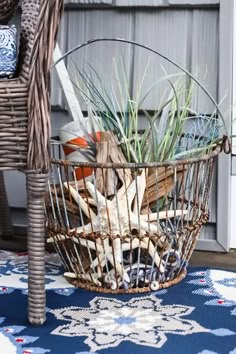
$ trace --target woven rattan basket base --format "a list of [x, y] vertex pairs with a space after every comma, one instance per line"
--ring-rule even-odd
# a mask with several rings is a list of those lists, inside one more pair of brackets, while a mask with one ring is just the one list
[[[139, 287], [128, 289], [129, 290], [119, 289], [113, 290], [108, 288], [100, 287], [95, 286], [89, 283], [82, 282], [76, 279], [74, 280], [67, 278], [66, 278], [68, 282], [77, 287], [91, 291], [96, 292], [111, 294], [127, 294], [142, 293], [154, 291], [148, 286], [147, 287], [143, 287], [137, 288]], [[186, 276], [187, 275], [187, 271], [186, 270], [182, 270], [179, 275], [175, 278], [169, 281], [160, 284], [159, 290], [167, 288], [173, 285], [175, 285], [182, 281]]]

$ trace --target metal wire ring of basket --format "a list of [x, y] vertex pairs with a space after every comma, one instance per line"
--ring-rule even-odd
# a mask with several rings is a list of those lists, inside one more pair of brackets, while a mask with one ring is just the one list
[[[224, 145], [221, 139], [213, 148], [209, 148], [203, 156], [159, 163], [104, 163], [71, 161], [65, 160], [62, 143], [52, 141], [51, 172], [46, 207], [48, 242], [52, 242], [64, 265], [66, 278], [76, 286], [96, 291], [115, 293], [136, 293], [165, 288], [177, 283], [185, 277], [189, 260], [193, 251], [203, 224], [207, 222], [209, 217], [208, 202], [215, 162]], [[203, 88], [215, 105], [220, 117], [222, 114], [218, 106], [212, 97]], [[182, 135], [179, 142], [185, 139], [185, 146], [188, 146], [187, 140], [192, 138]], [[75, 50], [96, 41], [94, 40], [78, 46]], [[82, 174], [82, 179], [78, 181], [77, 176], [78, 168]], [[89, 180], [84, 171], [89, 168], [91, 172]], [[124, 40], [125, 43], [137, 43]], [[109, 180], [109, 188], [105, 183]]]

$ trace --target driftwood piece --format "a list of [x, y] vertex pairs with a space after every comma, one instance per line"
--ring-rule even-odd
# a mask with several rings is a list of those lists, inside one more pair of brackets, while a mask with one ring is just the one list
[[155, 204], [157, 200], [167, 195], [171, 191], [175, 188], [176, 182], [184, 178], [184, 175], [186, 168], [183, 166], [177, 167], [176, 176], [176, 181], [174, 175], [174, 168], [170, 167], [166, 169], [162, 167], [157, 169], [157, 171], [152, 171], [152, 173], [147, 177], [145, 194], [143, 199], [142, 210], [150, 206], [150, 208], [154, 202]]
[[79, 192], [85, 191], [83, 190], [86, 190], [86, 187], [85, 182], [82, 178], [81, 180], [67, 182], [68, 183], [74, 188], [76, 188], [80, 191]]
[[[150, 209], [156, 201], [166, 195], [175, 188], [176, 181], [184, 179], [185, 167], [181, 166], [175, 169], [171, 167], [154, 169], [140, 169], [132, 174], [132, 169], [115, 169], [99, 168], [95, 169], [95, 182], [88, 181], [84, 183], [79, 181], [65, 182], [60, 193], [65, 193], [66, 201], [77, 208], [81, 209], [86, 221], [72, 226], [71, 236], [67, 236], [62, 233], [55, 238], [49, 238], [47, 242], [57, 242], [65, 240], [70, 240], [81, 247], [87, 247], [87, 253], [92, 252], [93, 256], [90, 265], [90, 275], [83, 276], [83, 280], [91, 280], [98, 284], [108, 270], [114, 273], [114, 279], [107, 280], [114, 289], [124, 282], [131, 283], [131, 278], [124, 265], [125, 252], [137, 249], [137, 252], [146, 252], [160, 272], [164, 273], [165, 266], [159, 254], [159, 250], [165, 250], [171, 247], [158, 220], [179, 217], [184, 218], [188, 211], [183, 210], [170, 210], [153, 213]], [[115, 138], [111, 132], [103, 132], [101, 137], [102, 141], [97, 144], [97, 163], [125, 163], [126, 161], [122, 152], [116, 143]], [[68, 276], [75, 277], [74, 273], [67, 273]], [[158, 287], [158, 283], [152, 284], [154, 289]], [[130, 236], [138, 234], [135, 240]], [[125, 240], [120, 236], [128, 236]], [[52, 194], [54, 199], [54, 192], [52, 187]], [[155, 236], [153, 240], [150, 235]], [[95, 278], [91, 279], [91, 274]]]
[[136, 184], [137, 188], [136, 195], [134, 200], [134, 204], [133, 211], [135, 215], [140, 214], [142, 203], [146, 187], [146, 173], [145, 169], [143, 169], [141, 175], [137, 177], [137, 180]]
[[[127, 190], [127, 195], [124, 196], [118, 201], [119, 205], [119, 210], [117, 207], [116, 198], [111, 201], [106, 199], [95, 187], [90, 181], [86, 183], [89, 192], [96, 202], [97, 204], [98, 213], [97, 217], [93, 220], [91, 220], [93, 225], [93, 232], [103, 232], [106, 234], [119, 235], [119, 234], [123, 235], [128, 234], [134, 229], [138, 230], [142, 230], [146, 232], [150, 231], [155, 233], [157, 232], [157, 228], [150, 226], [145, 222], [141, 220], [139, 220], [138, 216], [134, 214], [131, 208], [132, 203], [135, 196], [135, 182], [134, 180]], [[91, 223], [90, 223], [85, 226], [85, 232], [89, 234], [92, 232]], [[79, 234], [84, 231], [80, 228], [77, 228], [77, 233]], [[127, 198], [129, 203], [127, 204]]]
[[66, 278], [75, 279], [79, 279], [85, 280], [92, 281], [95, 285], [100, 286], [102, 285], [100, 281], [99, 282], [97, 273], [83, 274], [77, 274], [70, 272], [65, 272], [64, 275]]
[[[98, 168], [95, 173], [96, 179], [96, 186], [98, 190], [99, 191], [104, 195], [108, 196], [108, 197], [115, 194], [115, 190], [117, 183], [117, 178], [116, 174], [113, 173], [112, 169], [102, 168]], [[109, 155], [110, 151], [110, 142], [105, 140], [105, 138], [107, 134], [107, 132], [104, 133], [106, 134], [101, 134], [101, 141], [96, 143], [97, 153], [96, 158], [96, 162], [99, 163], [106, 163], [111, 162], [110, 159]]]
[[82, 210], [86, 216], [90, 219], [92, 219], [96, 217], [96, 215], [89, 207], [85, 200], [81, 197], [79, 193], [77, 193], [76, 189], [72, 187], [69, 183], [65, 182], [64, 185], [65, 188], [68, 189], [70, 194], [74, 200]]
[[152, 213], [140, 215], [141, 219], [148, 222], [148, 221], [151, 222], [155, 221], [160, 220], [168, 219], [176, 217], [184, 217], [189, 212], [186, 210], [165, 210], [167, 211], [162, 211], [157, 214], [158, 213]]
[[[66, 209], [68, 213], [70, 213], [78, 216], [79, 218], [79, 207], [75, 204], [68, 200], [64, 200], [60, 197], [55, 198], [55, 196], [52, 196], [52, 202], [56, 211], [57, 211], [58, 208], [60, 208], [60, 211]], [[47, 196], [46, 201], [47, 205], [50, 205], [49, 199]]]
[[[102, 194], [108, 196], [106, 197], [112, 196], [116, 193], [116, 189], [118, 189], [118, 180], [122, 186], [126, 185], [128, 187], [132, 181], [131, 171], [128, 169], [121, 169], [101, 168], [96, 169], [96, 187]], [[101, 136], [100, 141], [96, 144], [97, 150], [96, 162], [100, 163], [125, 163], [127, 162], [121, 150], [118, 146], [115, 136], [110, 132], [101, 132]]]
[[58, 184], [52, 185], [54, 184], [50, 184], [50, 191], [52, 195], [59, 196], [61, 197], [63, 195], [67, 198], [68, 198], [69, 192], [68, 193], [68, 188], [66, 188], [66, 185], [69, 185], [76, 189], [80, 192], [81, 196], [86, 194], [86, 187], [83, 180], [79, 180], [75, 182], [73, 181], [69, 181], [65, 182], [62, 186]]
[[[125, 281], [130, 282], [129, 276], [121, 263], [116, 259], [114, 259], [113, 254], [112, 247], [108, 246], [104, 247], [98, 244], [94, 241], [83, 239], [78, 240], [78, 237], [69, 237], [65, 235], [57, 235], [57, 238], [51, 237], [46, 242], [51, 243], [65, 240], [70, 239], [76, 243], [86, 247], [88, 247], [92, 250], [96, 250], [99, 256], [103, 257], [105, 256], [113, 267], [115, 272], [125, 280]], [[160, 257], [156, 249], [156, 246], [151, 242], [147, 236], [141, 241], [136, 239], [132, 239], [127, 242], [122, 244], [122, 251], [129, 250], [132, 246], [132, 249], [141, 248], [147, 250], [149, 254], [153, 259], [157, 267], [159, 268], [160, 272], [164, 272], [164, 268]], [[96, 263], [99, 264], [99, 261]]]
[[[150, 188], [158, 182], [159, 183], [166, 180], [169, 177], [174, 177], [174, 168], [172, 167], [164, 168], [166, 167], [160, 167], [156, 169], [151, 169], [150, 168], [149, 173], [146, 179], [146, 184], [147, 188]], [[179, 166], [176, 168], [176, 172], [179, 173], [186, 170], [187, 169], [183, 166]]]

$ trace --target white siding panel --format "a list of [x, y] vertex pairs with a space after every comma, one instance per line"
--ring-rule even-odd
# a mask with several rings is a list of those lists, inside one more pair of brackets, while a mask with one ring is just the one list
[[[76, 12], [71, 11], [68, 18], [70, 26], [68, 32], [68, 47], [73, 48], [78, 44], [93, 38], [109, 37], [110, 38], [118, 37], [131, 39], [133, 31], [133, 16], [131, 12], [127, 11], [123, 12], [119, 12], [112, 10], [108, 10], [104, 11], [100, 10], [95, 10], [91, 11], [87, 10], [86, 11]], [[88, 74], [90, 71], [89, 64], [96, 70], [109, 92], [111, 89], [111, 81], [112, 73], [114, 76], [113, 59], [119, 62], [123, 58], [129, 76], [132, 59], [132, 49], [130, 45], [120, 43], [108, 42], [100, 42], [88, 46], [72, 54], [68, 63], [68, 70], [70, 74], [75, 72], [75, 65], [80, 71], [85, 70]]]
[[236, 212], [236, 202], [235, 204], [236, 196], [236, 176], [232, 176], [231, 179], [232, 190], [231, 191], [231, 211], [230, 209], [231, 215], [231, 234], [230, 247], [234, 249], [236, 249], [236, 232], [235, 234], [236, 226], [236, 217], [235, 219]]
[[84, 4], [88, 5], [95, 4], [102, 4], [100, 5], [107, 4], [112, 4], [113, 1], [111, 0], [64, 0], [64, 3], [67, 4]]
[[[189, 45], [188, 34], [191, 29], [190, 17], [191, 13], [187, 10], [178, 10], [180, 11], [162, 9], [157, 11], [148, 11], [136, 12], [135, 31], [135, 38], [136, 42], [144, 44], [158, 51], [172, 59], [184, 67], [188, 69]], [[149, 59], [150, 59], [148, 70], [143, 87], [143, 93], [147, 91], [154, 83], [164, 76], [162, 65], [169, 74], [180, 72], [177, 68], [170, 64], [165, 60], [143, 49], [135, 49], [135, 60], [134, 89], [138, 87]], [[148, 109], [156, 109], [166, 87], [170, 88], [170, 86], [165, 80], [165, 84], [159, 84], [156, 87], [144, 102], [143, 108]]]
[[[218, 67], [219, 63], [218, 59], [219, 43], [219, 25], [218, 10], [212, 10], [193, 10], [192, 44], [191, 67], [191, 72], [194, 73], [212, 95], [217, 100]], [[200, 112], [211, 113], [214, 109], [214, 107], [203, 91], [196, 86], [196, 94], [194, 94], [195, 99], [193, 103], [193, 108], [198, 110]]]
[[[136, 13], [135, 30], [135, 41], [145, 44], [157, 50], [193, 73], [206, 87], [216, 100], [217, 98], [218, 66], [218, 10], [213, 9], [209, 10], [185, 10], [164, 9], [156, 11], [144, 11]], [[134, 89], [138, 85], [147, 64], [149, 58], [152, 57], [143, 87], [144, 92], [155, 82], [159, 79], [164, 76], [162, 67], [163, 65], [168, 74], [182, 72], [166, 61], [150, 54], [143, 49], [135, 49], [135, 60]], [[192, 106], [196, 111], [207, 113], [212, 111], [213, 107], [209, 99], [201, 89], [197, 89], [197, 94]], [[144, 108], [149, 109], [156, 109], [158, 101], [169, 84], [158, 84], [157, 87], [145, 102]]]
[[[94, 10], [66, 11], [64, 17], [59, 38], [59, 43], [62, 53], [88, 39], [99, 37], [116, 37], [132, 39], [156, 49], [195, 74], [203, 83], [213, 96], [217, 99], [218, 43], [218, 10], [188, 10], [161, 9], [152, 11], [146, 10], [140, 11]], [[112, 58], [118, 59], [123, 55], [128, 69], [132, 61], [132, 47], [126, 44], [110, 43], [98, 43], [81, 50], [70, 57], [80, 68], [84, 68], [86, 62], [92, 64], [103, 78], [106, 78], [105, 82], [109, 82], [111, 75], [111, 66]], [[156, 81], [164, 75], [161, 65], [163, 65], [169, 74], [180, 71], [162, 59], [152, 55], [143, 87], [143, 93]], [[143, 75], [147, 62], [151, 55], [146, 50], [135, 48], [134, 74], [134, 92]], [[210, 101], [200, 89], [199, 89], [192, 107], [204, 112], [212, 112]], [[52, 83], [52, 104], [64, 107], [62, 90], [54, 73]], [[164, 90], [170, 84], [161, 84], [145, 102], [145, 108], [154, 109]], [[71, 71], [71, 60], [69, 68]]]
[[203, 6], [212, 5], [218, 5], [220, 2], [220, 0], [168, 0], [169, 4], [172, 5], [199, 5]]
[[214, 251], [211, 244], [209, 248], [207, 248], [207, 245], [202, 244], [203, 247], [199, 246], [201, 245], [201, 241], [207, 241], [211, 240], [213, 241], [215, 240], [216, 230], [216, 225], [214, 224], [209, 224], [211, 223], [204, 225], [201, 231], [200, 235], [196, 248], [198, 250], [203, 250]]
[[168, 5], [168, 0], [116, 0], [116, 2], [115, 2], [117, 6], [164, 6]]
[[184, 7], [193, 6], [201, 6], [218, 5], [220, 2], [220, 0], [112, 0], [65, 0], [65, 4], [68, 5], [74, 5], [78, 4], [78, 6], [81, 5], [101, 5], [124, 6], [129, 6], [134, 7], [138, 6], [143, 7], [148, 6], [166, 6], [164, 7], [173, 6], [186, 6]]
[[215, 168], [215, 172], [213, 177], [211, 193], [210, 194], [209, 207], [210, 213], [210, 217], [209, 222], [213, 223], [217, 223], [216, 222], [217, 215], [216, 217], [217, 211], [217, 165]]

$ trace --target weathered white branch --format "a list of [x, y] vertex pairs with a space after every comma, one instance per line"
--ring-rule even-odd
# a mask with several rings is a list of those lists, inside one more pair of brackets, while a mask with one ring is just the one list
[[140, 212], [144, 195], [144, 194], [146, 187], [146, 182], [145, 169], [143, 169], [141, 175], [137, 177], [137, 191], [134, 202], [134, 206], [133, 211], [135, 215], [140, 214]]
[[186, 210], [170, 210], [166, 211], [162, 211], [158, 213], [142, 214], [140, 216], [143, 221], [148, 221], [152, 222], [153, 221], [157, 221], [158, 218], [160, 220], [165, 219], [169, 219], [175, 217], [180, 217], [186, 215], [187, 215], [188, 211]]
[[86, 181], [86, 186], [90, 194], [94, 200], [96, 204], [98, 209], [102, 208], [101, 207], [106, 205], [106, 201], [104, 196], [100, 193], [92, 183], [88, 181], [87, 183]]
[[112, 240], [114, 252], [114, 257], [117, 262], [121, 263], [123, 258], [123, 256], [121, 246], [121, 241], [119, 237], [116, 238]]
[[131, 223], [132, 227], [138, 230], [142, 230], [146, 232], [147, 233], [151, 232], [152, 233], [157, 234], [161, 233], [161, 230], [160, 225], [154, 225], [140, 219], [139, 221], [137, 216], [133, 217], [131, 214]]
[[95, 285], [100, 286], [102, 285], [100, 281], [98, 279], [98, 275], [96, 273], [86, 274], [78, 274], [78, 275], [74, 273], [70, 272], [66, 272], [65, 271], [64, 276], [71, 279], [80, 279], [92, 281]]
[[90, 209], [88, 205], [85, 201], [80, 195], [76, 189], [66, 182], [65, 181], [64, 186], [70, 193], [72, 197], [75, 201], [81, 208], [84, 213], [89, 219], [93, 219], [96, 218], [96, 215], [91, 208]]
[[[127, 189], [127, 190], [123, 198], [122, 197], [123, 202], [127, 204], [128, 201], [128, 206], [130, 210], [131, 208], [131, 206], [137, 191], [136, 190], [136, 181], [134, 180]], [[127, 205], [126, 208], [127, 210]]]
[[47, 239], [47, 243], [54, 243], [58, 241], [71, 240], [71, 237], [70, 237], [66, 235], [62, 235], [58, 234], [54, 237], [51, 237]]
[[64, 276], [69, 278], [72, 279], [77, 279], [77, 275], [74, 273], [70, 272], [66, 272], [65, 271]]

